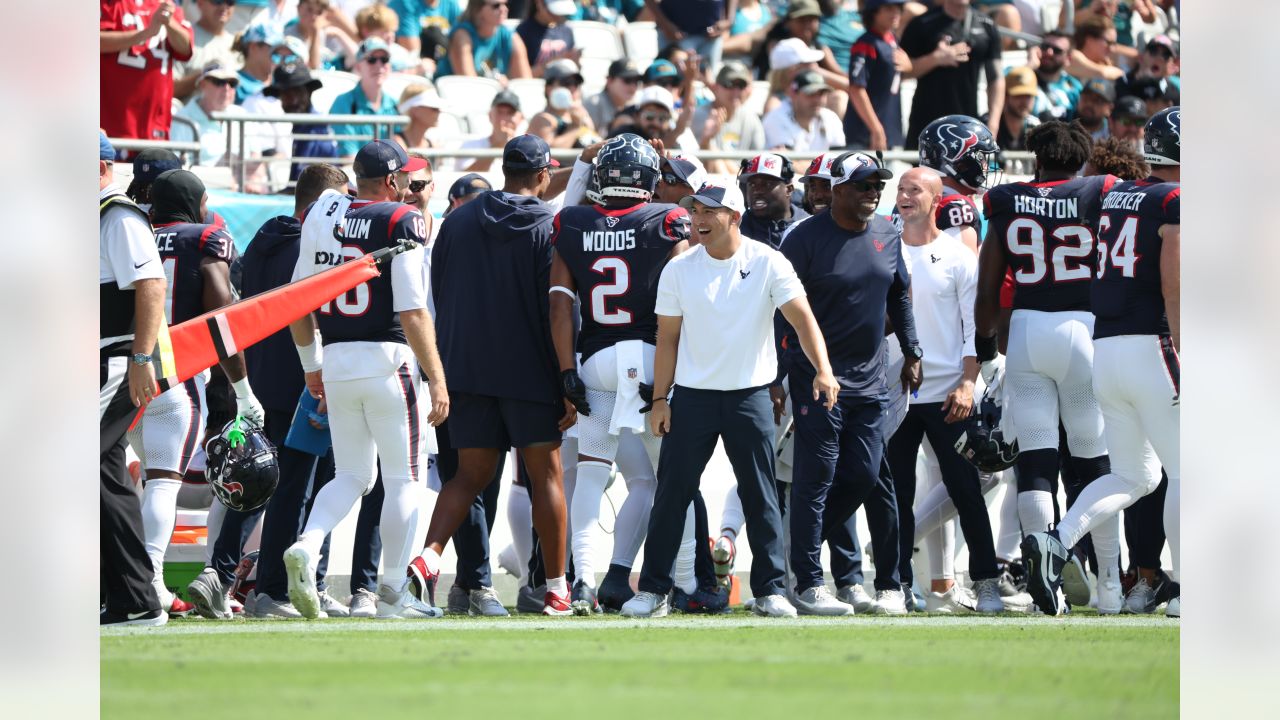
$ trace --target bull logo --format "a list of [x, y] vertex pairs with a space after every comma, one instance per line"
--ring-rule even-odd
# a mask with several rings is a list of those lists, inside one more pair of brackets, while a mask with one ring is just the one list
[[618, 218], [613, 216], [609, 216], [605, 218], [606, 225], [611, 228], [615, 227], [619, 222]]
[[968, 150], [978, 145], [979, 139], [976, 133], [968, 130], [962, 130], [959, 126], [952, 123], [948, 123], [938, 127], [936, 131], [943, 146], [947, 149], [948, 153], [944, 158], [953, 162], [964, 156]]

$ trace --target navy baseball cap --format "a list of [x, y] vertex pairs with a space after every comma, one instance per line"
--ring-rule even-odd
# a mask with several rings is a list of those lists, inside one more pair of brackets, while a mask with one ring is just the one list
[[880, 165], [874, 157], [860, 152], [853, 152], [835, 158], [838, 162], [833, 161], [831, 171], [833, 187], [846, 182], [856, 182], [868, 179], [874, 176], [884, 180], [892, 178], [894, 173]]
[[541, 169], [547, 167], [559, 167], [559, 162], [550, 157], [550, 149], [547, 143], [540, 137], [529, 134], [525, 134], [516, 137], [507, 142], [504, 148], [503, 160], [502, 164], [504, 168], [523, 170]]
[[356, 178], [380, 178], [396, 172], [411, 172], [427, 168], [427, 163], [424, 159], [410, 157], [398, 143], [387, 140], [375, 140], [364, 145], [355, 156], [353, 165]]
[[133, 171], [134, 183], [145, 185], [150, 185], [165, 171], [183, 168], [181, 160], [176, 154], [166, 149], [150, 148], [139, 152], [133, 160]]
[[672, 174], [691, 187], [699, 187], [702, 185], [701, 178], [705, 176], [705, 172], [691, 160], [681, 157], [671, 157], [666, 159]]
[[100, 129], [100, 160], [114, 162], [116, 156], [116, 152], [105, 133]]
[[702, 185], [696, 194], [681, 198], [679, 204], [683, 208], [692, 209], [695, 201], [709, 207], [726, 208], [741, 214], [745, 214], [745, 202], [741, 191], [736, 182], [726, 186], [715, 185], [707, 183]]
[[448, 198], [451, 203], [454, 201], [473, 194], [489, 191], [493, 189], [490, 183], [481, 175], [477, 173], [469, 173], [457, 179], [450, 187], [448, 193]]

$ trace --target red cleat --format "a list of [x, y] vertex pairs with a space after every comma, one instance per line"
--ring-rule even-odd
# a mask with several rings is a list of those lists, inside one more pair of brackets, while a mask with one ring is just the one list
[[170, 617], [186, 617], [195, 610], [195, 606], [175, 596], [167, 612]]
[[569, 616], [573, 615], [573, 608], [571, 602], [570, 596], [566, 595], [562, 596], [548, 589], [544, 596], [544, 606], [542, 612], [543, 615], [552, 616]]

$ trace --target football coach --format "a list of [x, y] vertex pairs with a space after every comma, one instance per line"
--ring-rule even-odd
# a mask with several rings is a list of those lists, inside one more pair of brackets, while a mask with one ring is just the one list
[[663, 439], [638, 594], [622, 607], [623, 616], [661, 616], [668, 613], [667, 595], [672, 587], [672, 568], [683, 533], [685, 516], [718, 440], [722, 439], [738, 482], [753, 555], [751, 579], [755, 613], [775, 617], [796, 616], [796, 610], [786, 598], [781, 518], [774, 473], [775, 427], [768, 386], [778, 373], [772, 316], [778, 309], [797, 331], [800, 344], [814, 368], [811, 397], [833, 407], [839, 387], [831, 372], [823, 339], [795, 271], [783, 255], [766, 244], [742, 236], [738, 227], [746, 206], [736, 183], [726, 187], [704, 184], [696, 194], [681, 199], [680, 204], [691, 212], [693, 236], [700, 245], [669, 261], [660, 278], [655, 308], [658, 329], [650, 425]]

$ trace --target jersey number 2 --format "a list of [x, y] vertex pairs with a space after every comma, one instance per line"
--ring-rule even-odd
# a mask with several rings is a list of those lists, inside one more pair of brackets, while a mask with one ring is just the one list
[[590, 295], [592, 317], [596, 323], [603, 325], [623, 325], [632, 322], [632, 314], [625, 309], [609, 310], [607, 299], [624, 295], [629, 289], [629, 265], [620, 257], [600, 257], [591, 266], [592, 271], [602, 275], [611, 276], [611, 281], [598, 284], [592, 288]]

